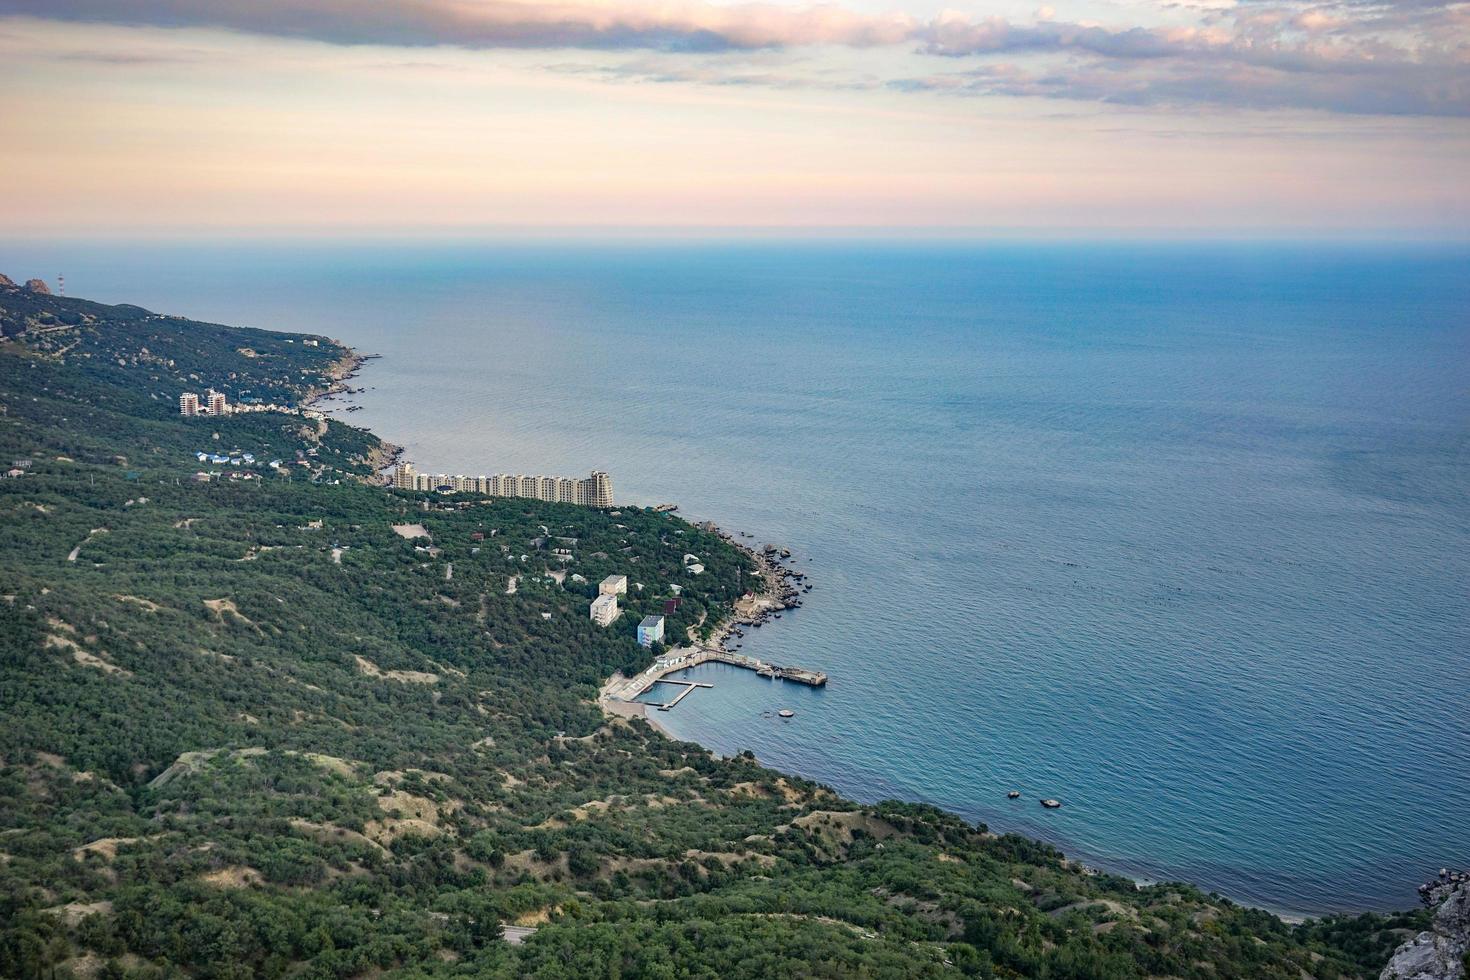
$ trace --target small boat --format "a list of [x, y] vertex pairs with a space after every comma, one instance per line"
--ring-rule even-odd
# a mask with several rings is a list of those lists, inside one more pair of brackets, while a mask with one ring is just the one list
[[794, 718], [794, 712], [790, 709], [781, 709], [778, 713], [779, 717], [786, 719]]
[[1058, 800], [1049, 798], [1039, 801], [1044, 808], [1051, 809], [1061, 808], [1062, 804]]
[[1017, 799], [1021, 795], [1019, 791], [1012, 790], [1007, 793], [1007, 799]]

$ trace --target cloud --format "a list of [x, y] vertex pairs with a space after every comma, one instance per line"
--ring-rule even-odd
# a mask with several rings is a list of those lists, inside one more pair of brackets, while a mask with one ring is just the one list
[[865, 91], [884, 87], [881, 80], [871, 76], [824, 77], [820, 74], [801, 73], [718, 63], [676, 64], [663, 57], [646, 57], [614, 65], [562, 62], [543, 65], [544, 70], [564, 75], [594, 78], [606, 82], [635, 83], [693, 84], [717, 87], [750, 87], [781, 90]]
[[[1307, 108], [1359, 114], [1470, 116], [1470, 47], [1463, 33], [1406, 32], [1404, 18], [1395, 18], [1393, 31], [1382, 30], [1380, 10], [1365, 20], [1346, 15], [1347, 5], [1298, 7], [1250, 4], [1212, 15], [1198, 26], [1111, 29], [1092, 25], [1047, 21], [1021, 27], [1000, 20], [972, 21], [944, 17], [920, 32], [925, 52], [957, 60], [971, 56], [1066, 55], [1068, 60], [1038, 68], [1009, 63], [985, 65], [971, 70], [898, 80], [899, 89], [1089, 100], [1131, 105], [1176, 106], [1204, 103], [1256, 108]], [[1425, 25], [1460, 16], [1460, 10], [1437, 9], [1411, 20]]]
[[[915, 72], [887, 83], [894, 90], [1086, 100], [1135, 105], [1167, 106], [1206, 103], [1259, 108], [1306, 108], [1348, 113], [1470, 116], [1470, 10], [1462, 0], [1242, 0], [1230, 8], [1195, 9], [1195, 23], [1166, 26], [1084, 24], [1062, 20], [1046, 6], [1031, 24], [948, 13], [923, 21], [904, 14], [868, 15], [832, 3], [801, 8], [754, 3], [724, 6], [696, 0], [561, 0], [543, 3], [497, 0], [0, 0], [0, 11], [56, 20], [216, 28], [348, 45], [369, 44], [402, 47], [449, 45], [464, 48], [584, 49], [678, 55], [787, 50], [806, 47], [905, 48], [914, 56], [969, 61], [974, 66], [955, 72]], [[703, 84], [845, 87], [833, 80], [806, 80], [777, 71], [734, 73], [720, 67], [641, 64], [631, 69], [601, 69], [604, 77]]]
[[477, 49], [498, 47], [623, 49], [638, 48], [672, 51], [710, 51], [820, 45], [867, 47], [900, 43], [911, 37], [914, 22], [904, 15], [870, 16], [829, 4], [798, 9], [766, 4], [723, 6], [697, 2], [623, 2], [603, 0], [540, 3], [511, 0], [199, 0], [0, 0], [0, 11], [52, 19], [171, 27], [202, 26], [279, 36], [308, 38], [338, 44], [377, 44], [401, 46], [454, 45]]
[[209, 61], [218, 62], [218, 56], [212, 57], [202, 52], [181, 51], [161, 52], [133, 52], [88, 49], [62, 52], [55, 54], [56, 60], [82, 63], [95, 66], [118, 66], [125, 67], [197, 64]]
[[1099, 65], [1065, 65], [1046, 70], [1035, 70], [1009, 63], [988, 65], [964, 71], [892, 80], [889, 87], [907, 92], [940, 92], [957, 95], [1027, 97], [1094, 101], [1118, 105], [1177, 108], [1201, 104], [1260, 109], [1305, 108], [1339, 113], [1377, 115], [1467, 115], [1465, 89], [1446, 94], [1436, 87], [1434, 74], [1410, 69], [1374, 73], [1302, 75], [1254, 65], [1232, 64], [1207, 72], [1189, 63], [1159, 63], [1123, 73]]

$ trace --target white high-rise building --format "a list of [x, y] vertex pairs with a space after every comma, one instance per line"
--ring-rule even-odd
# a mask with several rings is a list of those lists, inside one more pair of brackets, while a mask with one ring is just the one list
[[417, 475], [411, 463], [400, 463], [395, 468], [391, 484], [398, 489], [412, 490], [417, 488], [416, 479]]
[[186, 392], [180, 395], [179, 402], [180, 415], [188, 417], [197, 416], [200, 412], [200, 403], [198, 393]]
[[593, 471], [589, 478], [579, 481], [577, 503], [589, 507], [609, 508], [613, 506], [611, 476], [603, 471]]
[[213, 416], [222, 416], [228, 413], [228, 403], [225, 395], [210, 388], [207, 393], [207, 401], [206, 414]]

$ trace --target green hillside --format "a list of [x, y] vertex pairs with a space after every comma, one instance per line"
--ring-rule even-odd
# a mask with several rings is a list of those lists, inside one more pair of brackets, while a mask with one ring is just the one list
[[[337, 421], [268, 412], [219, 418], [179, 418], [178, 392], [208, 388], [296, 408], [351, 367], [350, 352], [326, 339], [233, 328], [0, 287], [0, 472], [0, 552], [0, 976], [178, 977], [1092, 977], [1329, 978], [1368, 975], [1421, 914], [1293, 926], [1176, 883], [1145, 888], [1072, 865], [1049, 846], [980, 828], [932, 808], [893, 802], [860, 807], [823, 787], [659, 736], [641, 721], [605, 720], [594, 701], [602, 679], [649, 662], [632, 637], [638, 615], [661, 608], [670, 581], [688, 582], [670, 634], [719, 617], [754, 567], [743, 551], [671, 515], [636, 509], [608, 512], [534, 501], [402, 494], [366, 482], [387, 449], [374, 435]], [[587, 620], [596, 581], [615, 572], [630, 576], [629, 612], [606, 631]], [[702, 555], [708, 571], [694, 581], [680, 574], [684, 552]], [[519, 945], [502, 936], [503, 925], [536, 927]], [[197, 451], [243, 462], [201, 465]], [[427, 537], [395, 532], [394, 525], [422, 525]]]

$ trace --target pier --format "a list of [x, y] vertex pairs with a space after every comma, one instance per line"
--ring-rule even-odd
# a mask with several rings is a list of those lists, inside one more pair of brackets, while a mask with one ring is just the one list
[[794, 667], [785, 667], [773, 665], [766, 665], [757, 669], [757, 673], [768, 678], [785, 680], [817, 687], [825, 686], [827, 679], [825, 673]]
[[712, 688], [713, 684], [707, 683], [673, 680], [661, 680], [655, 683], [662, 683], [674, 685], [680, 685], [685, 688], [669, 702], [658, 706], [659, 711], [669, 711], [697, 688]]
[[816, 687], [825, 686], [829, 677], [823, 672], [766, 663], [758, 659], [722, 649], [700, 648], [680, 648], [661, 658], [644, 671], [606, 691], [605, 698], [632, 702], [659, 682], [684, 685], [686, 689], [668, 703], [658, 706], [658, 710], [670, 710], [697, 687], [713, 687], [708, 683], [666, 680], [668, 675], [710, 662], [719, 662], [755, 671], [759, 675], [774, 680], [784, 680]]

